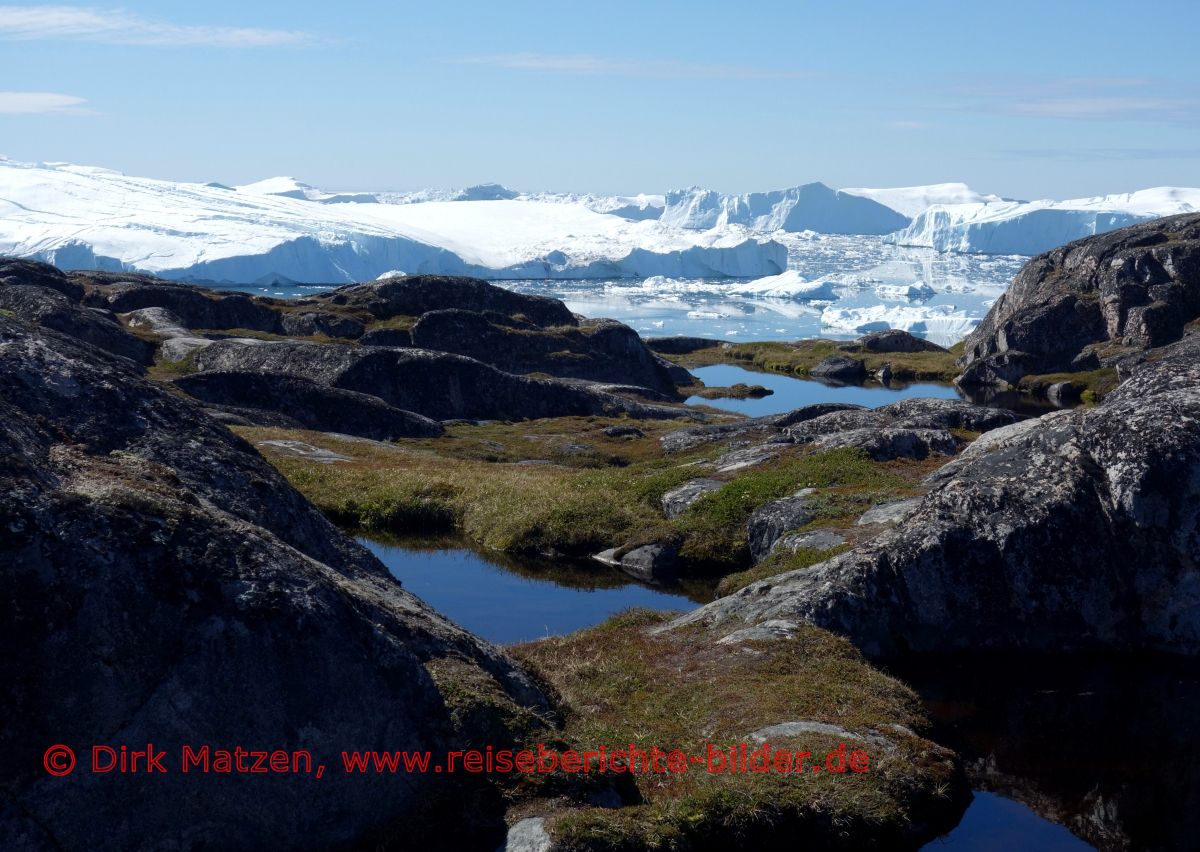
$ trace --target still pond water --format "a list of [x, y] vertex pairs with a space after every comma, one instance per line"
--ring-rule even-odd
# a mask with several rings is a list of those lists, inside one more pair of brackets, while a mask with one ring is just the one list
[[[936, 727], [935, 738], [962, 754], [977, 794], [956, 830], [928, 845], [930, 852], [985, 852], [1020, 849], [1024, 852], [1063, 852], [1096, 848], [1079, 837], [1108, 848], [1186, 848], [1200, 833], [1200, 727], [1194, 709], [1200, 706], [1200, 667], [1161, 661], [1031, 663], [972, 659], [915, 663], [892, 671], [920, 692]], [[710, 598], [707, 590], [650, 588], [605, 565], [523, 560], [476, 552], [459, 540], [389, 543], [361, 539], [409, 589], [456, 622], [491, 642], [506, 644], [568, 633], [597, 623], [628, 607], [686, 611]], [[761, 400], [690, 400], [755, 416], [785, 411], [813, 402], [840, 401], [875, 407], [915, 396], [958, 397], [953, 387], [925, 384], [893, 389], [832, 386], [728, 366], [715, 366], [692, 371], [708, 385], [762, 384], [775, 392]]]

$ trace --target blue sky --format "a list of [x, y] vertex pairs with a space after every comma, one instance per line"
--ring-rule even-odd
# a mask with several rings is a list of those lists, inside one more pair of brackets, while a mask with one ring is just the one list
[[575, 2], [203, 2], [0, 6], [0, 153], [19, 160], [65, 160], [163, 178], [240, 183], [285, 173], [329, 189], [409, 189], [499, 181], [516, 188], [625, 193], [701, 185], [725, 191], [770, 189], [819, 179], [833, 186], [891, 186], [963, 180], [979, 190], [1015, 197], [1076, 197], [1163, 184], [1200, 186], [1200, 2], [1173, 2], [906, 2]]

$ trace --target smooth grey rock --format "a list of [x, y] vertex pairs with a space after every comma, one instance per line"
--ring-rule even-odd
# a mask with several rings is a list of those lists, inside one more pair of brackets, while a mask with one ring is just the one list
[[497, 852], [549, 852], [552, 848], [552, 840], [545, 828], [545, 819], [541, 817], [521, 819], [510, 827], [504, 844]]
[[860, 382], [866, 378], [867, 372], [863, 363], [856, 359], [845, 356], [834, 355], [826, 358], [810, 369], [809, 375], [814, 378], [847, 383]]
[[184, 337], [189, 336], [189, 331], [184, 327], [181, 319], [175, 314], [165, 308], [157, 307], [151, 307], [134, 310], [120, 315], [121, 319], [130, 327], [149, 331], [167, 337]]
[[899, 524], [912, 515], [920, 506], [923, 498], [916, 497], [878, 505], [868, 510], [856, 521], [856, 525], [883, 524]]
[[829, 529], [818, 529], [807, 532], [789, 534], [782, 537], [775, 546], [776, 549], [784, 549], [791, 552], [801, 549], [828, 550], [845, 544], [846, 540], [843, 536]]
[[747, 525], [747, 540], [752, 560], [756, 563], [760, 562], [768, 556], [777, 542], [785, 533], [811, 522], [816, 516], [816, 512], [812, 505], [811, 495], [815, 493], [815, 489], [805, 487], [792, 496], [768, 502], [754, 511], [749, 518]]
[[756, 625], [736, 630], [716, 640], [716, 645], [727, 645], [755, 641], [765, 641], [792, 637], [799, 626], [794, 622], [783, 620], [768, 620]]
[[775, 443], [767, 443], [745, 447], [731, 451], [719, 457], [708, 465], [718, 473], [730, 473], [759, 465], [776, 457], [784, 450], [787, 444]]
[[178, 362], [183, 360], [193, 353], [210, 345], [213, 341], [207, 338], [193, 337], [173, 337], [164, 341], [159, 348], [159, 360], [170, 363]]
[[953, 435], [943, 430], [935, 429], [911, 429], [886, 427], [876, 429], [864, 428], [818, 436], [813, 439], [813, 446], [823, 450], [843, 448], [860, 448], [876, 461], [888, 461], [900, 458], [923, 459], [932, 454], [953, 455], [958, 445]]
[[638, 547], [629, 551], [619, 560], [618, 565], [624, 572], [643, 582], [650, 583], [661, 583], [674, 581], [678, 555], [674, 546], [656, 543]]
[[677, 517], [705, 494], [718, 490], [724, 486], [724, 482], [712, 479], [698, 478], [690, 481], [664, 494], [661, 499], [661, 504], [665, 515], [669, 520]]
[[351, 457], [339, 454], [327, 449], [317, 447], [301, 441], [293, 440], [276, 439], [257, 442], [255, 446], [268, 448], [277, 453], [295, 456], [323, 464], [330, 464], [341, 461], [353, 461]]

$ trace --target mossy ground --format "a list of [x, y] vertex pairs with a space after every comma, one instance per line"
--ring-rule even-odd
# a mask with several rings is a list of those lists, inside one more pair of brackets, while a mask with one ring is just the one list
[[1099, 401], [1118, 385], [1118, 375], [1115, 368], [1105, 367], [1090, 371], [1067, 372], [1048, 374], [1027, 375], [1020, 380], [1018, 388], [1021, 392], [1043, 397], [1051, 385], [1062, 382], [1068, 382], [1074, 385], [1078, 396], [1084, 403], [1093, 403]]
[[817, 628], [801, 626], [792, 638], [721, 646], [703, 628], [651, 633], [667, 616], [632, 610], [590, 630], [515, 647], [512, 654], [555, 690], [569, 711], [554, 748], [580, 751], [635, 746], [705, 755], [708, 743], [721, 746], [749, 743], [752, 731], [788, 721], [822, 721], [853, 733], [884, 732], [895, 745], [884, 748], [825, 734], [803, 734], [771, 745], [824, 757], [841, 742], [869, 753], [868, 771], [837, 774], [826, 771], [795, 773], [712, 774], [694, 766], [681, 773], [636, 773], [616, 777], [637, 789], [623, 788], [621, 808], [597, 808], [563, 797], [556, 802], [515, 803], [514, 812], [550, 812], [546, 828], [564, 849], [595, 850], [636, 849], [694, 850], [732, 848], [864, 848], [872, 843], [910, 849], [953, 822], [965, 796], [961, 772], [952, 755], [915, 735], [896, 731], [894, 724], [920, 732], [927, 724], [918, 698], [907, 687], [869, 666], [849, 642]]
[[563, 554], [582, 557], [610, 547], [629, 547], [651, 542], [669, 542], [678, 546], [686, 575], [723, 576], [749, 567], [745, 525], [751, 513], [765, 503], [807, 487], [817, 488], [818, 525], [848, 525], [870, 505], [915, 493], [931, 463], [910, 461], [874, 462], [857, 450], [843, 449], [815, 454], [802, 447], [788, 448], [777, 458], [729, 477], [724, 488], [705, 496], [672, 521], [662, 516], [661, 495], [691, 479], [714, 474], [704, 465], [723, 450], [710, 444], [687, 453], [666, 455], [658, 439], [681, 423], [639, 420], [642, 438], [609, 438], [603, 428], [632, 421], [601, 418], [561, 418], [536, 421], [451, 426], [444, 437], [387, 444], [348, 440], [317, 432], [245, 427], [235, 430], [254, 443], [270, 439], [296, 439], [348, 456], [352, 461], [324, 464], [267, 450], [267, 458], [304, 494], [337, 523], [369, 532], [416, 534], [457, 531], [484, 548], [518, 554]]

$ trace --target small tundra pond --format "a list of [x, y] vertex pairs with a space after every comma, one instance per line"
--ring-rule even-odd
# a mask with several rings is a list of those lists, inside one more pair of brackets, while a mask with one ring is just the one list
[[712, 597], [700, 590], [692, 599], [679, 590], [659, 590], [644, 586], [621, 572], [597, 562], [590, 565], [565, 565], [547, 560], [517, 560], [497, 555], [483, 556], [455, 540], [415, 543], [385, 543], [364, 538], [358, 540], [375, 554], [408, 589], [443, 614], [474, 633], [493, 642], [507, 644], [570, 633], [599, 623], [627, 608], [687, 611]]
[[925, 383], [894, 386], [890, 388], [879, 386], [833, 385], [776, 373], [752, 371], [737, 366], [724, 364], [693, 369], [689, 371], [708, 387], [729, 387], [736, 384], [759, 385], [773, 391], [771, 395], [758, 399], [708, 399], [694, 395], [686, 401], [690, 404], [706, 405], [755, 417], [790, 411], [809, 404], [828, 402], [856, 404], [871, 408], [879, 407], [910, 398], [962, 398], [953, 386]]

